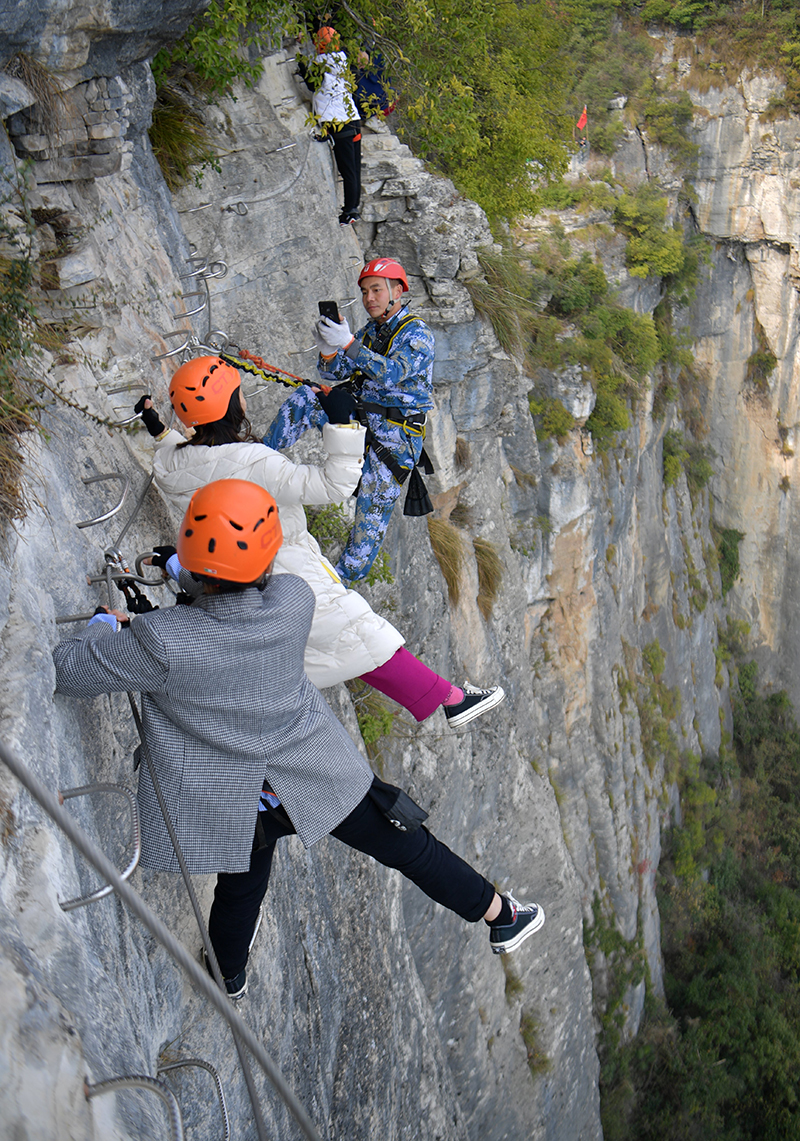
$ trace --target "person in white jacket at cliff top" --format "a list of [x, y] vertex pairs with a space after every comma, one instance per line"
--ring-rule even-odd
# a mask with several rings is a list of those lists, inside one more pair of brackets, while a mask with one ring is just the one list
[[358, 220], [361, 194], [361, 124], [357, 107], [351, 94], [355, 84], [346, 55], [341, 49], [339, 36], [334, 28], [325, 25], [314, 34], [315, 57], [310, 63], [301, 56], [297, 57], [298, 71], [308, 88], [313, 92], [312, 108], [320, 129], [332, 142], [335, 162], [343, 183], [343, 204], [339, 219], [340, 225], [348, 225]]
[[450, 726], [458, 729], [499, 704], [506, 695], [499, 685], [484, 690], [468, 685], [457, 687], [427, 667], [403, 647], [404, 637], [390, 624], [374, 612], [361, 594], [345, 588], [308, 530], [303, 505], [340, 502], [355, 489], [363, 464], [364, 428], [349, 419], [356, 402], [344, 390], [318, 394], [330, 421], [323, 428], [323, 442], [328, 454], [324, 467], [297, 465], [251, 436], [238, 370], [218, 357], [199, 357], [185, 363], [175, 373], [169, 385], [170, 401], [178, 419], [195, 433], [188, 441], [179, 432], [165, 429], [147, 396], [135, 406], [155, 442], [154, 473], [157, 486], [172, 504], [184, 512], [195, 490], [219, 479], [245, 479], [261, 485], [273, 495], [279, 507], [284, 539], [276, 560], [275, 573], [292, 573], [304, 579], [315, 592], [316, 606], [305, 654], [306, 675], [320, 689], [357, 677], [404, 706], [419, 721], [425, 720], [441, 705]]

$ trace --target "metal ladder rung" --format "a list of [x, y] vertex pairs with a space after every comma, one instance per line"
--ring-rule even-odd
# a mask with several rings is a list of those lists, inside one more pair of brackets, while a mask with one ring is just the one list
[[218, 1073], [211, 1064], [199, 1059], [183, 1059], [161, 1066], [157, 1070], [158, 1077], [168, 1072], [184, 1067], [201, 1067], [210, 1073], [214, 1080], [222, 1114], [224, 1131], [223, 1136], [223, 1141], [229, 1141], [230, 1135], [230, 1127], [223, 1089]]
[[127, 497], [130, 485], [129, 478], [119, 473], [105, 473], [90, 477], [83, 477], [82, 482], [86, 485], [103, 481], [114, 480], [123, 483], [122, 494], [117, 504], [108, 511], [95, 518], [78, 522], [77, 527], [81, 529], [93, 526], [109, 519], [118, 513], [123, 506]]
[[[131, 816], [131, 844], [133, 848], [133, 854], [127, 867], [119, 873], [123, 881], [127, 880], [138, 865], [141, 853], [141, 836], [138, 806], [136, 798], [130, 790], [114, 784], [106, 783], [98, 783], [67, 790], [59, 790], [58, 794], [60, 803], [68, 799], [86, 795], [92, 792], [112, 792], [121, 794], [128, 800]], [[65, 911], [70, 911], [97, 901], [113, 893], [114, 886], [107, 884], [88, 895], [63, 902], [59, 900], [59, 906]]]
[[174, 1093], [164, 1082], [146, 1075], [130, 1075], [109, 1079], [94, 1084], [84, 1079], [84, 1091], [87, 1099], [117, 1090], [132, 1089], [143, 1089], [156, 1093], [165, 1103], [169, 1116], [170, 1131], [173, 1141], [184, 1141], [185, 1136], [180, 1108]]

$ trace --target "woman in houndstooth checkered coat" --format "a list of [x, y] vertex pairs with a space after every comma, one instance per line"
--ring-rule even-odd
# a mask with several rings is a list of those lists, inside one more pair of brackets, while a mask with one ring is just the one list
[[[282, 536], [275, 502], [264, 489], [246, 481], [228, 480], [210, 484], [194, 494], [177, 541], [182, 583], [198, 594], [193, 603], [136, 615], [118, 632], [116, 614], [98, 613], [84, 631], [60, 643], [54, 651], [58, 694], [87, 698], [124, 690], [140, 691], [146, 744], [191, 874], [219, 873], [208, 928], [230, 994], [245, 993], [245, 967], [278, 838], [295, 832], [307, 847], [329, 834], [401, 872], [433, 898], [471, 922], [497, 920], [511, 906], [490, 883], [423, 828], [405, 833], [392, 825], [370, 796], [374, 775], [303, 669], [303, 651], [314, 608], [314, 595], [306, 583], [292, 575], [269, 576]], [[178, 864], [161, 817], [147, 765], [141, 765], [139, 785], [143, 866], [177, 872]], [[265, 788], [267, 799], [259, 812], [259, 796]]]

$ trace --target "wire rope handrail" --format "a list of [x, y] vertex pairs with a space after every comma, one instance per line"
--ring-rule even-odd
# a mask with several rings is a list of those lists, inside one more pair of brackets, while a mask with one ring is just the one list
[[145, 1089], [157, 1094], [163, 1101], [167, 1109], [172, 1141], [184, 1141], [185, 1136], [180, 1108], [174, 1093], [166, 1083], [146, 1075], [128, 1075], [92, 1083], [84, 1079], [84, 1090], [86, 1098], [90, 1099], [108, 1092], [129, 1089]]
[[211, 1074], [214, 1080], [217, 1094], [219, 1100], [223, 1122], [223, 1141], [229, 1141], [230, 1135], [230, 1124], [222, 1085], [218, 1073], [210, 1063], [200, 1059], [180, 1059], [174, 1062], [159, 1066], [157, 1072], [157, 1076], [185, 1067], [196, 1067], [203, 1068]]
[[121, 878], [113, 864], [61, 807], [52, 793], [27, 767], [5, 743], [0, 741], [0, 759], [64, 833], [78, 850], [112, 886], [123, 902], [189, 977], [195, 989], [205, 997], [246, 1045], [292, 1115], [308, 1141], [323, 1141], [312, 1121], [259, 1039], [234, 1008], [227, 996], [213, 981], [164, 923], [147, 905], [129, 883]]
[[[126, 868], [120, 874], [121, 880], [127, 880], [138, 865], [141, 854], [141, 834], [139, 813], [137, 799], [131, 791], [116, 784], [102, 782], [59, 791], [58, 794], [60, 803], [68, 799], [84, 796], [94, 792], [112, 792], [120, 794], [128, 800], [131, 817], [131, 836], [129, 847], [133, 847], [133, 853]], [[108, 883], [85, 896], [78, 897], [65, 901], [58, 900], [60, 908], [67, 912], [103, 899], [114, 891], [112, 884]]]

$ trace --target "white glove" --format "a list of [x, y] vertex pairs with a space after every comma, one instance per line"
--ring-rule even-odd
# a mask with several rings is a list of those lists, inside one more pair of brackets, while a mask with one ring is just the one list
[[346, 318], [342, 319], [341, 323], [337, 323], [326, 317], [321, 317], [317, 323], [317, 330], [320, 338], [326, 347], [325, 356], [336, 350], [345, 348], [354, 339]]
[[326, 340], [323, 337], [319, 328], [319, 321], [314, 323], [313, 330], [314, 339], [318, 352], [323, 355], [330, 356], [332, 351]]

